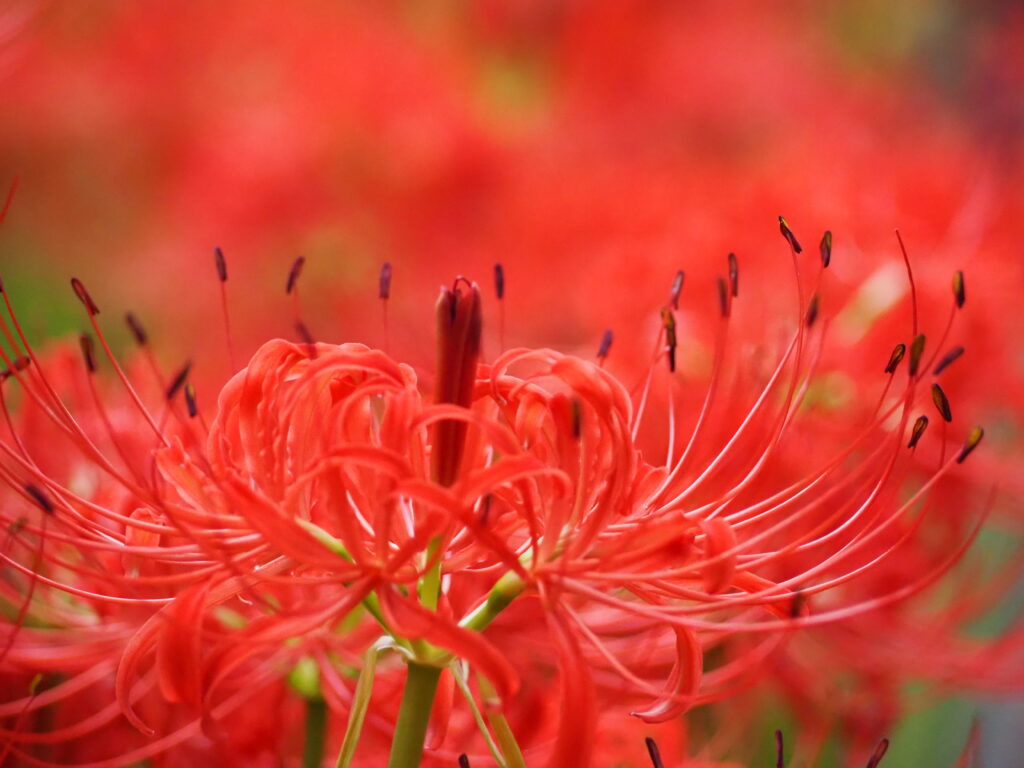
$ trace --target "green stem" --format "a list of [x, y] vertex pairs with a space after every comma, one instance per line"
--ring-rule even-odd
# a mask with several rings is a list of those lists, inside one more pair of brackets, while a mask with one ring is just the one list
[[516, 572], [508, 571], [500, 578], [491, 589], [485, 602], [463, 619], [459, 624], [464, 628], [477, 632], [481, 632], [517, 597], [525, 590], [526, 584]]
[[393, 740], [388, 768], [419, 768], [429, 720], [442, 668], [409, 662], [406, 682]]
[[326, 702], [320, 697], [306, 699], [306, 733], [302, 764], [303, 768], [320, 768], [322, 763], [325, 744], [327, 717], [327, 709]]
[[422, 577], [420, 592], [420, 598], [423, 606], [431, 610], [437, 610], [441, 588], [441, 576], [442, 558], [436, 556], [441, 544], [441, 539], [436, 537], [427, 544], [426, 557], [428, 562], [435, 558], [434, 564]]

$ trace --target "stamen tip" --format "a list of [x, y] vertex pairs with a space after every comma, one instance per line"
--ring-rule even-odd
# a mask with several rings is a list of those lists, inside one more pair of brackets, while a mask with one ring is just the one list
[[381, 267], [379, 278], [379, 284], [378, 297], [382, 300], [388, 300], [390, 296], [391, 285], [393, 270], [390, 262], [384, 262]]
[[933, 402], [941, 416], [947, 423], [952, 421], [952, 415], [950, 403], [946, 395], [938, 383], [933, 383], [931, 389]]
[[178, 372], [166, 390], [165, 397], [168, 402], [171, 401], [186, 382], [192, 365], [191, 361], [187, 361]]
[[794, 252], [794, 253], [798, 254], [802, 253], [802, 247], [784, 217], [780, 215], [778, 218], [780, 226], [780, 232], [787, 241]]
[[878, 744], [867, 765], [866, 768], [877, 768], [887, 751], [889, 746], [889, 742], [888, 738], [882, 738]]
[[24, 486], [24, 490], [47, 515], [53, 515], [55, 512], [55, 508], [52, 502], [46, 493], [36, 485], [29, 483]]
[[926, 415], [922, 415], [917, 418], [913, 427], [911, 436], [907, 448], [914, 449], [925, 432], [929, 423], [929, 419]]
[[906, 351], [906, 345], [902, 343], [898, 343], [895, 347], [884, 370], [885, 373], [890, 374], [894, 373], [905, 355]]
[[922, 355], [925, 348], [926, 338], [925, 334], [921, 333], [916, 336], [913, 340], [910, 347], [909, 370], [910, 377], [913, 377], [917, 375]]
[[578, 441], [582, 435], [582, 426], [583, 416], [582, 403], [578, 397], [573, 397], [571, 401], [571, 427], [573, 439]]
[[612, 329], [606, 329], [603, 333], [597, 354], [597, 358], [602, 361], [606, 359], [613, 344], [614, 336]]
[[292, 294], [296, 286], [298, 278], [301, 274], [305, 261], [305, 256], [299, 256], [294, 261], [289, 271], [286, 286], [286, 294]]
[[822, 263], [823, 268], [828, 268], [830, 264], [832, 249], [832, 242], [833, 238], [831, 230], [826, 230], [822, 238], [819, 246]]
[[148, 342], [148, 335], [143, 327], [133, 313], [129, 312], [125, 314], [125, 321], [129, 328], [136, 342], [140, 346], [145, 346]]
[[810, 300], [805, 319], [806, 325], [809, 328], [813, 326], [819, 314], [819, 303], [820, 303], [818, 294], [814, 294]]
[[188, 414], [190, 418], [195, 418], [198, 413], [198, 409], [195, 389], [193, 384], [190, 382], [185, 385], [184, 394]]
[[214, 249], [215, 264], [219, 280], [222, 282], [226, 282], [228, 276], [226, 262], [222, 249], [219, 246]]
[[963, 463], [966, 459], [974, 450], [981, 441], [984, 435], [984, 428], [977, 426], [970, 431], [966, 440], [957, 458], [957, 463]]
[[721, 316], [724, 318], [728, 318], [730, 314], [729, 290], [725, 278], [719, 277], [717, 281], [719, 303]]
[[503, 265], [497, 262], [494, 266], [495, 293], [498, 300], [502, 300], [504, 298], [505, 290], [505, 275]]
[[952, 348], [938, 363], [933, 370], [933, 375], [938, 376], [964, 353], [965, 350], [963, 346], [957, 346]]
[[679, 301], [685, 278], [685, 272], [681, 269], [677, 271], [672, 282], [669, 298], [669, 304], [673, 310], [678, 310], [679, 306]]
[[76, 295], [86, 308], [90, 316], [94, 316], [100, 313], [100, 311], [83, 284], [78, 278], [74, 277], [71, 280], [71, 285]]

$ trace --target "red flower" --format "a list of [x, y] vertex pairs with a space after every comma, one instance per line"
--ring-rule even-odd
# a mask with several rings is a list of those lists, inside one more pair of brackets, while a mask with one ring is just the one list
[[[822, 271], [807, 279], [796, 238], [783, 220], [781, 229], [793, 252], [800, 300], [793, 330], [775, 361], [735, 373], [728, 333], [740, 275], [734, 257], [719, 284], [720, 307], [709, 390], [701, 405], [677, 404], [675, 306], [682, 283], [675, 281], [653, 360], [633, 393], [598, 362], [543, 349], [514, 349], [480, 365], [481, 300], [477, 287], [461, 279], [438, 302], [439, 351], [433, 402], [424, 397], [413, 370], [364, 345], [269, 342], [223, 387], [209, 427], [184, 370], [166, 378], [147, 355], [149, 385], [138, 391], [102, 342], [127, 396], [110, 399], [98, 394], [93, 343], [84, 341], [87, 377], [42, 365], [15, 326], [6, 363], [26, 394], [22, 420], [39, 418], [73, 447], [74, 454], [30, 444], [11, 420], [4, 479], [36, 512], [17, 519], [2, 559], [17, 571], [16, 606], [3, 667], [12, 683], [59, 670], [71, 676], [52, 690], [7, 705], [11, 714], [34, 713], [102, 683], [116, 661], [115, 694], [98, 715], [45, 736], [19, 726], [8, 731], [11, 748], [27, 763], [50, 764], [31, 744], [83, 740], [108, 728], [119, 710], [151, 740], [116, 739], [112, 761], [135, 760], [224, 732], [253, 690], [276, 688], [288, 671], [311, 670], [306, 698], [357, 718], [370, 706], [367, 750], [380, 750], [381, 712], [393, 712], [395, 684], [354, 694], [340, 679], [372, 647], [408, 661], [409, 679], [399, 719], [393, 765], [418, 764], [422, 739], [444, 759], [451, 738], [463, 752], [479, 711], [506, 712], [487, 728], [517, 736], [533, 762], [544, 752], [550, 765], [589, 764], [600, 718], [632, 711], [645, 722], [663, 722], [695, 705], [730, 697], [765, 673], [764, 661], [806, 627], [831, 625], [888, 608], [932, 583], [950, 568], [972, 540], [979, 519], [959, 521], [933, 543], [919, 532], [932, 529], [925, 499], [975, 449], [982, 433], [972, 431], [955, 451], [943, 446], [936, 468], [911, 487], [915, 414], [929, 396], [922, 382], [943, 349], [924, 354], [918, 342], [889, 361], [875, 408], [841, 449], [815, 455], [799, 414], [825, 337], [817, 300]], [[515, 695], [542, 687], [557, 668], [564, 714], [557, 723], [532, 721]], [[664, 390], [669, 438], [664, 459], [651, 459], [636, 440], [657, 389]], [[74, 418], [59, 393], [83, 387], [94, 395], [84, 417]], [[72, 282], [97, 333], [99, 309], [81, 283]], [[380, 660], [382, 680], [401, 676], [401, 666]], [[466, 705], [454, 703], [454, 685], [465, 693]], [[363, 680], [379, 666], [375, 650]]]

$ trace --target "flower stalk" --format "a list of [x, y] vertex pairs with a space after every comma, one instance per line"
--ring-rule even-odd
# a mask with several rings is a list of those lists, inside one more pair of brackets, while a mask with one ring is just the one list
[[419, 768], [430, 717], [441, 673], [441, 668], [410, 661], [407, 666], [407, 676], [402, 701], [394, 734], [388, 768]]
[[312, 658], [307, 656], [300, 660], [289, 675], [289, 681], [292, 687], [305, 701], [305, 734], [302, 761], [303, 768], [319, 768], [322, 762], [325, 747], [328, 717], [328, 709], [321, 692], [318, 666]]
[[510, 603], [526, 589], [526, 582], [515, 571], [508, 571], [499, 579], [489, 593], [487, 599], [476, 609], [466, 616], [460, 624], [464, 628], [479, 632], [483, 631]]
[[327, 706], [325, 701], [320, 697], [306, 699], [306, 729], [302, 764], [304, 768], [319, 768], [322, 762], [326, 739], [327, 715]]

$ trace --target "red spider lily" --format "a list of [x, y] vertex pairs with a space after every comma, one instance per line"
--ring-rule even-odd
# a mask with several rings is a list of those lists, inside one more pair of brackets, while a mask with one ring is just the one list
[[[776, 359], [743, 372], [726, 388], [733, 361], [727, 339], [740, 274], [734, 257], [719, 284], [720, 305], [709, 390], [699, 406], [677, 405], [674, 380], [676, 282], [648, 371], [631, 390], [598, 363], [544, 349], [512, 349], [480, 364], [481, 298], [476, 286], [460, 278], [438, 301], [439, 350], [433, 403], [423, 396], [413, 370], [366, 346], [270, 341], [221, 389], [214, 418], [206, 420], [185, 369], [166, 377], [148, 354], [146, 335], [134, 320], [128, 322], [144, 350], [145, 388], [118, 365], [98, 325], [99, 308], [79, 281], [71, 282], [125, 395], [103, 397], [95, 376], [99, 364], [91, 341], [84, 340], [85, 377], [43, 363], [24, 338], [8, 302], [6, 376], [21, 386], [20, 421], [33, 420], [68, 444], [50, 468], [51, 440], [35, 445], [8, 409], [3, 476], [23, 512], [5, 515], [11, 533], [1, 557], [14, 573], [4, 600], [15, 609], [4, 654], [3, 672], [26, 689], [36, 673], [68, 675], [52, 688], [8, 703], [7, 748], [28, 764], [56, 764], [30, 745], [82, 740], [115, 727], [120, 714], [148, 738], [90, 766], [142, 759], [223, 732], [254, 690], [273, 690], [288, 672], [312, 665], [317, 699], [353, 719], [341, 749], [353, 751], [365, 716], [369, 738], [360, 750], [380, 750], [381, 712], [393, 712], [403, 667], [380, 661], [383, 694], [373, 686], [381, 651], [409, 661], [407, 678], [391, 765], [418, 764], [424, 738], [438, 760], [448, 759], [453, 738], [465, 745], [475, 727], [502, 759], [587, 766], [598, 742], [597, 724], [612, 708], [654, 724], [743, 690], [764, 673], [764, 661], [807, 628], [844, 623], [903, 601], [941, 577], [971, 543], [981, 519], [960, 520], [932, 542], [927, 495], [954, 473], [982, 438], [976, 429], [954, 450], [942, 436], [938, 465], [913, 486], [913, 415], [930, 399], [923, 379], [944, 350], [911, 345], [906, 366], [891, 359], [871, 413], [836, 453], [813, 455], [796, 425], [826, 335], [817, 311], [822, 269], [809, 270], [795, 236], [780, 217], [796, 269], [799, 302], [792, 331]], [[97, 714], [46, 734], [23, 728], [26, 718], [106, 682], [116, 663], [114, 694]], [[669, 439], [663, 460], [650, 458], [636, 440], [657, 388], [665, 390]], [[556, 669], [564, 717], [530, 724], [516, 692], [539, 689]], [[65, 403], [67, 390], [89, 393], [85, 415], [75, 417]], [[416, 713], [406, 703], [418, 675], [425, 681]], [[344, 669], [363, 669], [355, 692], [340, 679]], [[690, 435], [681, 439], [680, 415], [687, 414]]]

